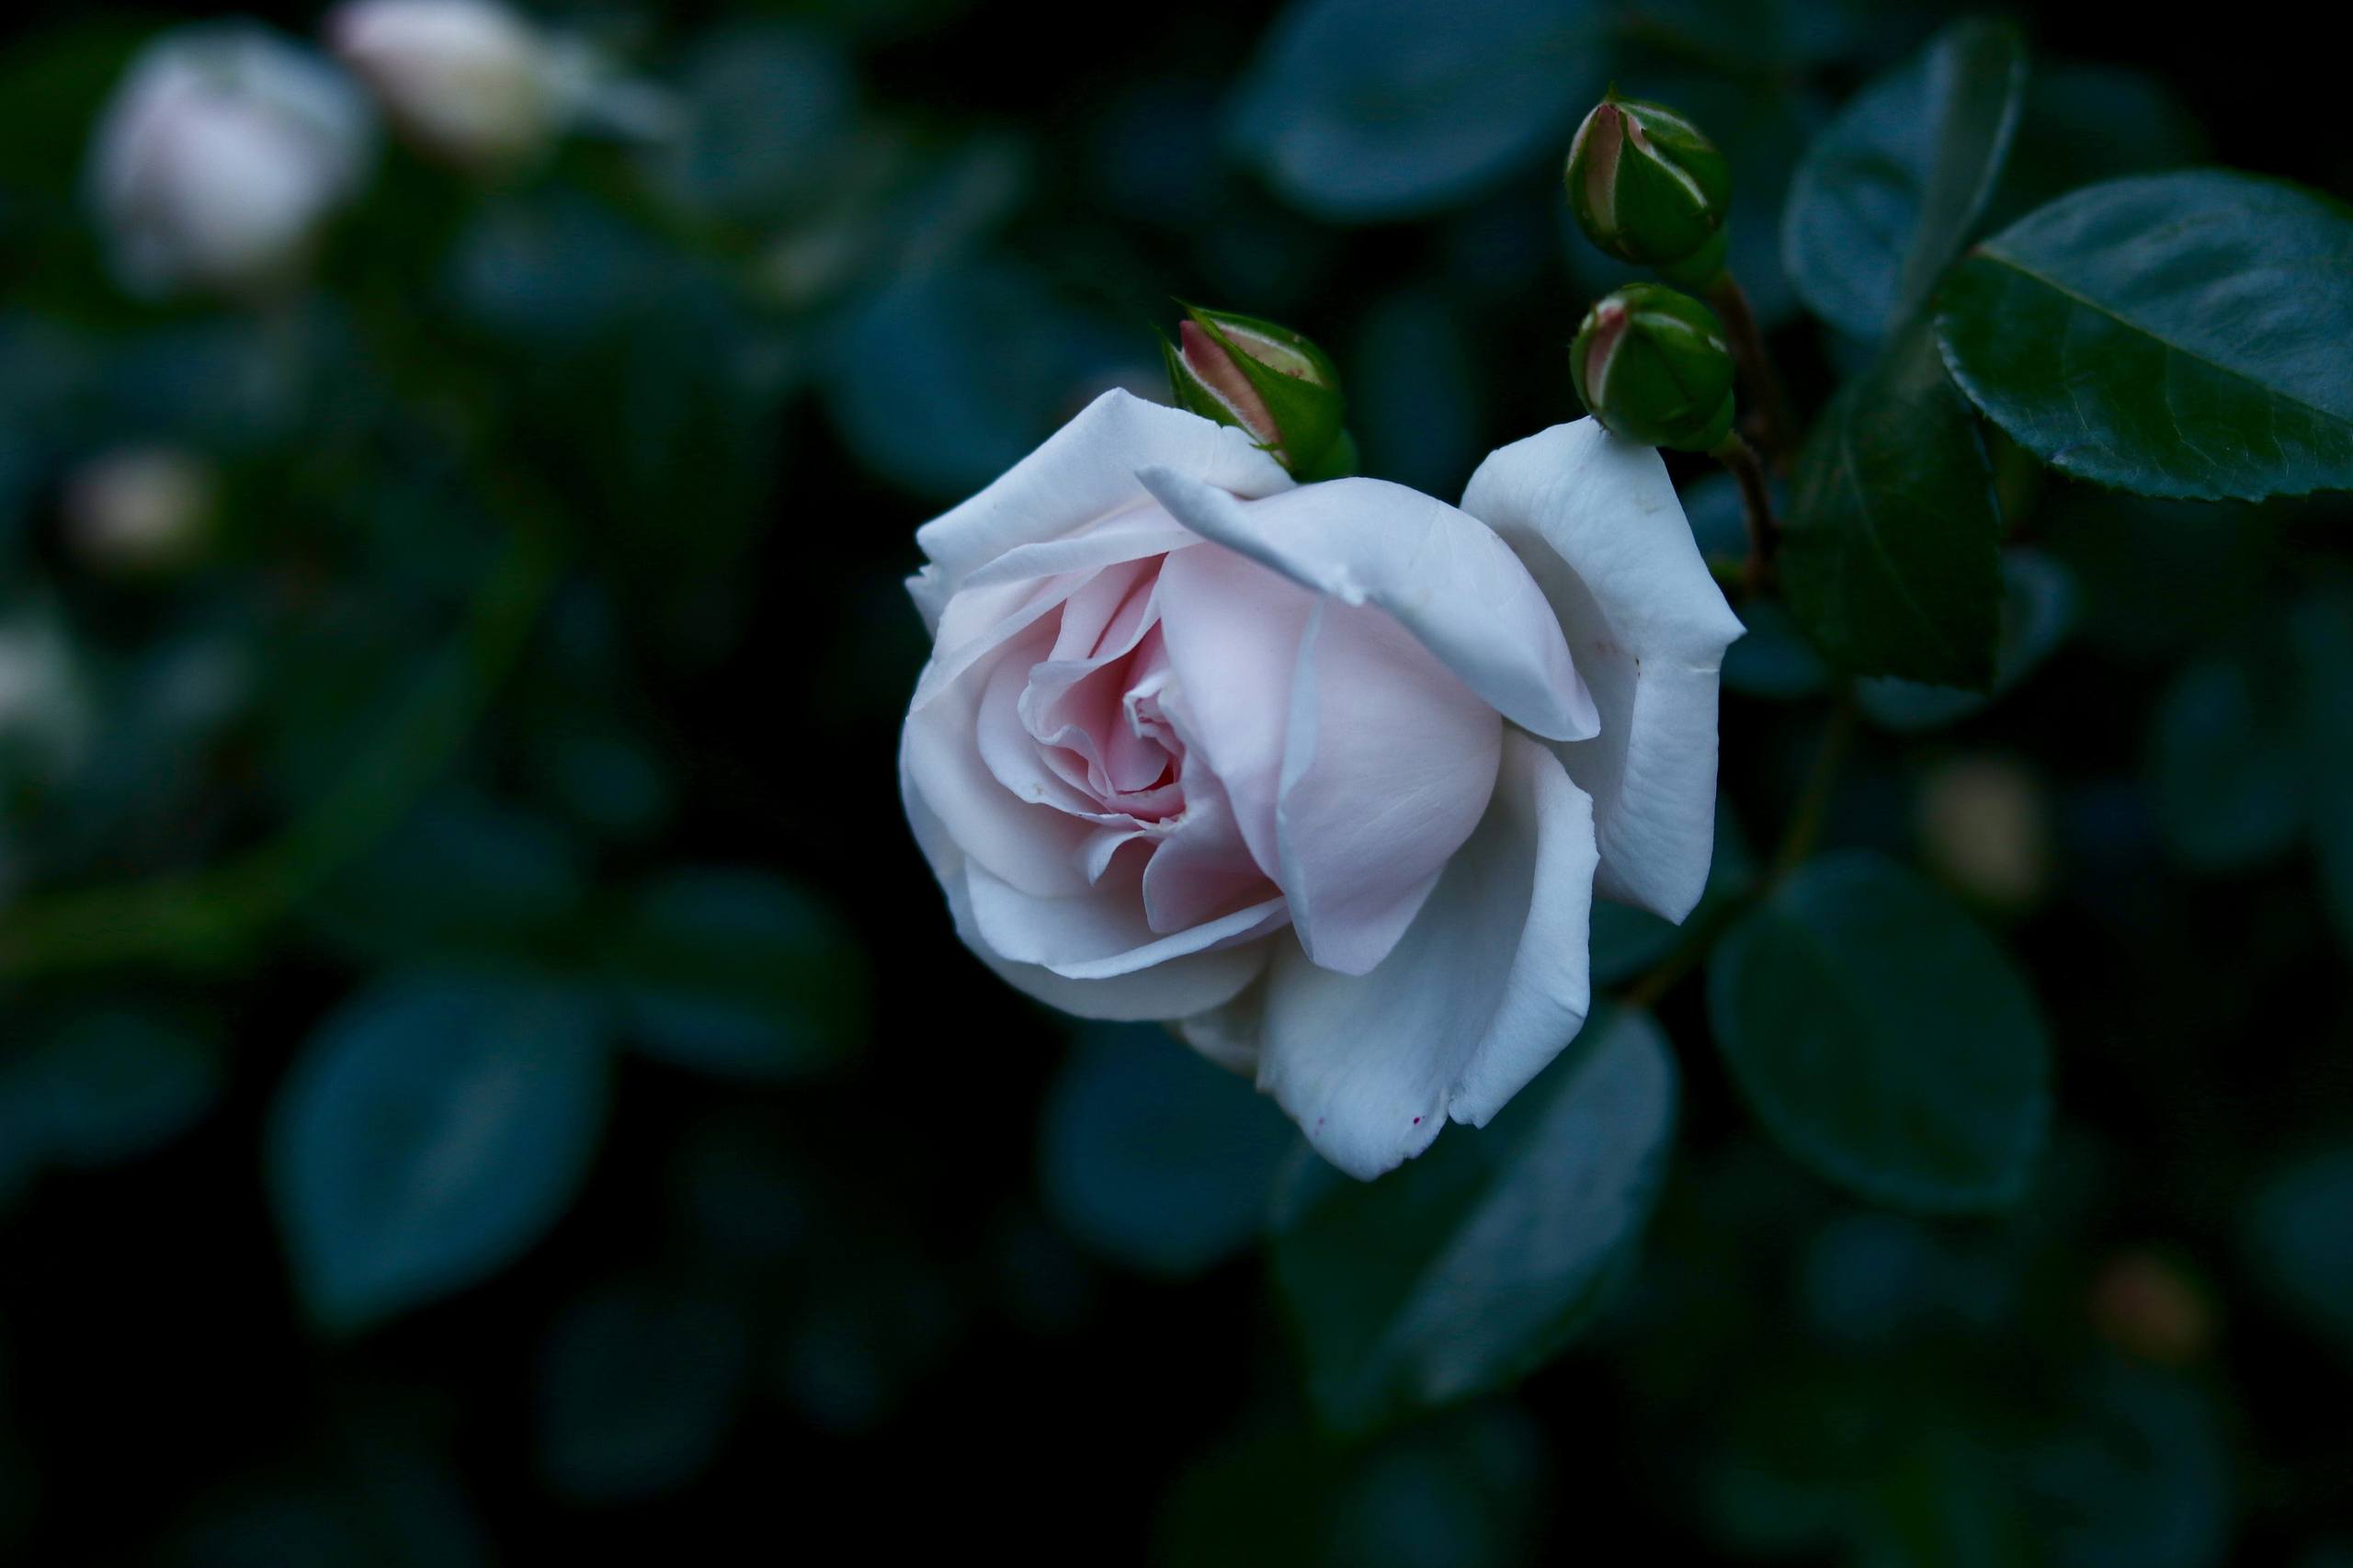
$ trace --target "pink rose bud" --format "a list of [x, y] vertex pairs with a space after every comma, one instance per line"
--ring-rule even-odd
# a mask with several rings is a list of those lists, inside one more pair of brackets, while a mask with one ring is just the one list
[[324, 220], [356, 190], [371, 150], [372, 133], [366, 105], [340, 73], [297, 46], [250, 24], [212, 24], [166, 33], [140, 54], [101, 116], [86, 176], [90, 200], [105, 230], [112, 267], [124, 286], [144, 295], [195, 290], [244, 295], [267, 291], [296, 278]]
[[1188, 307], [1188, 318], [1179, 324], [1179, 339], [1167, 357], [1172, 390], [1176, 404], [1218, 423], [1242, 428], [1297, 478], [1314, 479], [1338, 477], [1355, 472], [1356, 449], [1345, 427], [1346, 405], [1332, 362], [1312, 341], [1287, 328], [1250, 317]]

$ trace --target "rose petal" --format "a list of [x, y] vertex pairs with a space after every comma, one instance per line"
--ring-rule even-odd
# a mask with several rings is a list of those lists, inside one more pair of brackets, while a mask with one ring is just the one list
[[[1033, 740], [1019, 729], [1015, 704], [1028, 670], [1051, 643], [1050, 629], [1034, 625], [948, 683], [920, 697], [903, 727], [903, 767], [965, 856], [1035, 896], [1074, 895], [1088, 889], [1085, 849], [1097, 826], [1081, 815], [1078, 793], [1043, 767]], [[983, 712], [994, 715], [988, 744], [983, 745]], [[1008, 770], [1002, 779], [991, 765]]]
[[1617, 440], [1588, 418], [1552, 428], [1493, 452], [1471, 479], [1462, 506], [1508, 540], [1551, 601], [1601, 713], [1599, 736], [1556, 748], [1573, 778], [1593, 797], [1600, 864], [1597, 891], [1679, 921], [1694, 907], [1704, 886], [1711, 851], [1717, 754], [1718, 673], [1724, 649], [1744, 631], [1700, 556], [1663, 463], [1654, 449]]
[[1106, 979], [1134, 972], [1187, 954], [1244, 943], [1281, 926], [1287, 913], [1279, 894], [1186, 929], [1163, 936], [1147, 924], [1139, 883], [1142, 856], [1130, 856], [1131, 869], [1116, 863], [1104, 880], [1084, 894], [1042, 900], [1022, 892], [974, 864], [965, 870], [975, 930], [992, 951], [1009, 961], [1036, 964], [1071, 980]]
[[1300, 646], [1316, 600], [1312, 593], [1238, 552], [1206, 544], [1171, 554], [1163, 565], [1158, 591], [1162, 632], [1185, 712], [1184, 739], [1189, 751], [1199, 751], [1226, 790], [1243, 838], [1261, 869], [1273, 876], [1279, 865], [1276, 819], [1291, 687]]
[[968, 882], [969, 863], [915, 785], [904, 743], [899, 771], [903, 801], [917, 843], [947, 897], [954, 930], [969, 949], [1003, 980], [1047, 1006], [1079, 1017], [1120, 1021], [1152, 1020], [1197, 1015], [1225, 1005], [1252, 983], [1265, 970], [1269, 944], [1263, 938], [1190, 952], [1131, 972], [1098, 979], [1070, 979], [1037, 965], [1012, 961], [995, 953], [979, 935]]
[[970, 574], [1022, 547], [1065, 538], [1087, 525], [1150, 502], [1134, 475], [1146, 465], [1168, 465], [1238, 494], [1263, 495], [1290, 487], [1293, 481], [1273, 458], [1255, 447], [1246, 434], [1177, 409], [1149, 403], [1117, 389], [1105, 392], [1040, 446], [978, 494], [917, 529], [916, 540], [930, 562], [908, 585], [927, 626], [938, 627], [943, 608]]
[[1503, 721], [1392, 618], [1379, 609], [1322, 599], [1302, 639], [1292, 691], [1278, 809], [1279, 875], [1301, 944], [1313, 963], [1351, 975], [1363, 975], [1381, 961], [1413, 922], [1450, 858], [1479, 824], [1495, 787], [1504, 730]]
[[[1444, 1118], [1481, 1125], [1574, 1039], [1589, 1008], [1588, 935], [1595, 851], [1589, 798], [1572, 782], [1552, 752], [1527, 735], [1507, 733], [1496, 787], [1488, 815], [1449, 865], [1411, 928], [1381, 964], [1364, 976], [1347, 976], [1312, 963], [1297, 944], [1279, 940], [1265, 982], [1257, 1037], [1258, 1077], [1327, 1160], [1366, 1180], [1426, 1149]], [[1232, 1060], [1247, 1054], [1246, 1002], [1188, 1017], [1183, 1032]]]
[[1478, 696], [1515, 722], [1550, 739], [1583, 739], [1597, 733], [1597, 715], [1574, 665], [1551, 606], [1512, 551], [1474, 517], [1404, 487], [1368, 479], [1345, 479], [1305, 486], [1260, 500], [1244, 500], [1169, 466], [1142, 469], [1141, 481], [1176, 518], [1196, 532], [1262, 562], [1304, 586], [1350, 606], [1374, 605], [1392, 615]]

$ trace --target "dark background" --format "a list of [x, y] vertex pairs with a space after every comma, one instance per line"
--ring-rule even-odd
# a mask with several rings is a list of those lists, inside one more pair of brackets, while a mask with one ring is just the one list
[[[552, 1233], [490, 1280], [351, 1338], [311, 1327], [285, 1261], [262, 1155], [275, 1097], [311, 1031], [370, 976], [446, 952], [447, 935], [347, 941], [337, 917], [384, 931], [372, 893], [338, 880], [231, 963], [154, 960], [0, 979], [0, 1057], [121, 995], [201, 1021], [215, 1074], [200, 1115], [119, 1162], [51, 1163], [0, 1201], [0, 1558], [28, 1562], [536, 1562], [602, 1551], [676, 1559], [999, 1552], [1095, 1562], [1764, 1561], [2342, 1563], [2353, 1553], [2353, 1351], [2345, 1284], [2353, 1183], [2287, 1179], [2353, 1141], [2345, 957], [2301, 853], [2192, 870], [2166, 842], [2147, 766], [2159, 702], [2186, 666], [2258, 639], [2309, 585], [2341, 574], [2343, 507], [2155, 510], [2045, 485], [2021, 526], [2076, 574], [2077, 634], [2000, 705], [1926, 738], [1866, 732], [1827, 836], [1919, 857], [1972, 892], [1921, 826], [1923, 784], [1955, 761], [1992, 760], [2026, 782], [2050, 834], [2037, 884], [1983, 905], [2033, 978], [2058, 1044], [2059, 1123], [2042, 1181], [2013, 1219], [1926, 1222], [1862, 1209], [1770, 1152], [1714, 1060], [1693, 983], [1661, 1006], [1684, 1075], [1678, 1165], [1641, 1272], [1601, 1332], [1503, 1401], [1363, 1449], [1313, 1438], [1283, 1323], [1252, 1248], [1176, 1279], [1120, 1261], [1040, 1158], [1074, 1030], [993, 982], [958, 946], [902, 819], [889, 762], [924, 642], [896, 581], [917, 562], [910, 532], [1117, 377], [1148, 386], [1169, 295], [1282, 319], [1324, 342], [1350, 379], [1369, 470], [1450, 496], [1486, 449], [1574, 413], [1561, 349], [1604, 275], [1563, 235], [1552, 153], [1404, 221], [1344, 225], [1297, 210], [1218, 142], [1218, 111], [1270, 25], [1266, 6], [1126, 10], [907, 2], [608, 11], [665, 80], [724, 28], [773, 20], [839, 66], [840, 123], [887, 124], [925, 167], [1004, 145], [1016, 170], [970, 224], [917, 219], [847, 276], [777, 309], [724, 282], [761, 244], [765, 214], [671, 222], [631, 194], [614, 156], [577, 148], [521, 187], [479, 194], [396, 152], [321, 262], [309, 394], [218, 441], [233, 518], [213, 558], [168, 585], [91, 580], [55, 523], [62, 475], [116, 434], [207, 428], [151, 380], [41, 436], [1, 529], [0, 602], [40, 583], [115, 668], [201, 620], [236, 624], [277, 676], [379, 625], [382, 671], [429, 646], [394, 609], [480, 557], [457, 541], [477, 466], [534, 475], [576, 536], [557, 603], [449, 774], [507, 813], [557, 824], [598, 889], [685, 863], [758, 868], [838, 913], [839, 1049], [786, 1082], [745, 1081], [625, 1056], [593, 1171]], [[2043, 64], [2129, 67], [2179, 106], [2165, 133], [2243, 167], [2353, 190], [2337, 55], [2268, 19], [2079, 5], [2021, 16]], [[0, 109], [8, 322], [63, 323], [102, 356], [214, 317], [118, 300], [59, 202], [112, 67], [161, 14], [40, 4], [17, 9]], [[345, 704], [287, 700], [126, 785], [125, 827], [61, 827], [85, 784], [14, 790], [10, 839], [94, 840], [36, 874], [69, 888], [222, 856], [278, 820], [280, 758]], [[1748, 39], [1800, 4], [1723, 15], [1716, 41], [1779, 117], [1764, 171], [1721, 129], [1737, 176], [1770, 185], [1832, 106], [1930, 32], [1941, 11], [1857, 17], [1841, 49], [1787, 65]], [[1727, 810], [1752, 845], [1774, 840], [1821, 719], [1811, 705], [1728, 691], [1722, 714]], [[614, 1280], [677, 1313], [601, 1359], [646, 1369], [608, 1430], [572, 1434], [551, 1334]], [[556, 234], [506, 316], [451, 279], [448, 247], [499, 203], [600, 220]], [[602, 813], [547, 781], [551, 714], [611, 719], [659, 804]], [[1802, 403], [1818, 403], [1842, 349], [1752, 278]], [[1661, 96], [1697, 66], [1631, 6], [1620, 86]], [[2020, 146], [2014, 183], [2073, 168], [2063, 113]], [[556, 962], [518, 917], [460, 955], [488, 964]], [[633, 245], [653, 253], [611, 303], [565, 292]], [[1875, 1458], [1922, 1431], [1927, 1468], [1891, 1478]], [[912, 306], [873, 302], [925, 267], [945, 281]], [[789, 150], [826, 181], [839, 130]], [[312, 7], [262, 12], [299, 36]]]

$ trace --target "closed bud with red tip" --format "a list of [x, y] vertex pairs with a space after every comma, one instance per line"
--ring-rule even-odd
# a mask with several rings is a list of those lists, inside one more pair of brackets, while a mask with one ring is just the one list
[[1597, 246], [1624, 261], [1655, 268], [1684, 287], [1703, 288], [1723, 268], [1724, 215], [1730, 194], [1729, 167], [1722, 154], [1691, 120], [1663, 105], [1617, 97], [1613, 93], [1591, 112], [1573, 141], [1564, 176], [1572, 210], [1583, 232]]
[[1332, 361], [1311, 341], [1294, 331], [1256, 318], [1187, 306], [1176, 343], [1164, 346], [1176, 404], [1197, 415], [1245, 430], [1296, 477], [1307, 482], [1354, 473], [1357, 449], [1346, 428], [1346, 404]]

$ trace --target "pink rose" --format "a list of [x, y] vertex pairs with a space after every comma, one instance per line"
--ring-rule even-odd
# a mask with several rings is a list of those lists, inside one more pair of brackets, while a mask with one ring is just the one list
[[1659, 458], [1579, 420], [1500, 449], [1481, 465], [1459, 509], [1394, 484], [1358, 478], [1299, 486], [1243, 432], [1110, 392], [992, 485], [917, 531], [929, 563], [909, 585], [936, 638], [902, 733], [901, 777], [906, 810], [966, 945], [1010, 983], [1086, 1017], [1168, 1019], [1199, 1051], [1256, 1075], [1329, 1161], [1366, 1178], [1425, 1149], [1446, 1119], [1481, 1126], [1576, 1035], [1589, 1006], [1587, 922], [1595, 891], [1681, 919], [1699, 897], [1711, 851], [1719, 662], [1741, 627], [1708, 574]]

